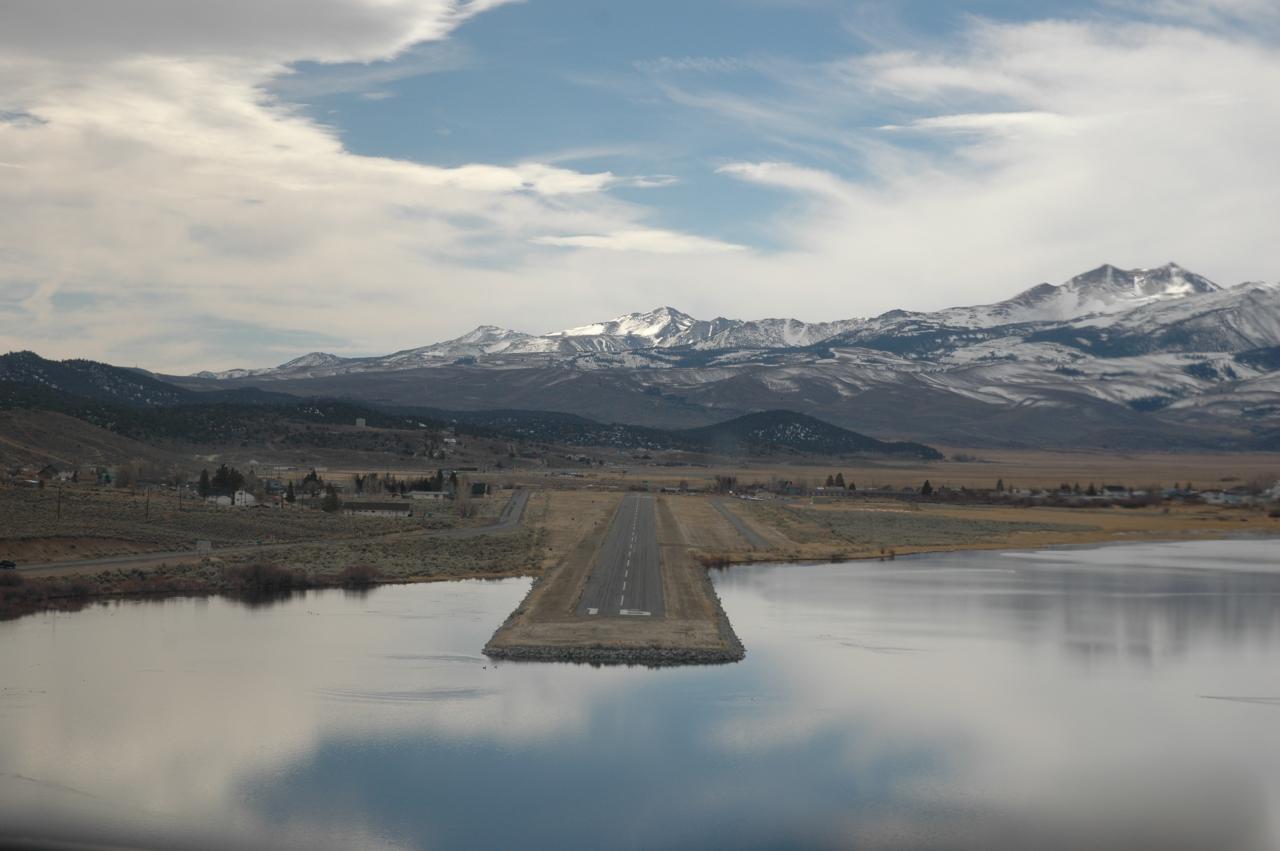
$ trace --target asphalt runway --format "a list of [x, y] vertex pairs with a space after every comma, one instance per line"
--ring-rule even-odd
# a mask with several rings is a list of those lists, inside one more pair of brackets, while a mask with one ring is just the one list
[[577, 614], [584, 617], [662, 617], [665, 612], [653, 496], [632, 493], [625, 496], [615, 514], [598, 557], [587, 580]]

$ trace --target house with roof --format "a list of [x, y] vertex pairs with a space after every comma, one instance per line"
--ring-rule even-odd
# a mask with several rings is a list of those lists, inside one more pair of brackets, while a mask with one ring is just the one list
[[343, 503], [340, 510], [345, 515], [398, 517], [412, 517], [412, 506], [406, 501], [394, 502], [348, 501]]

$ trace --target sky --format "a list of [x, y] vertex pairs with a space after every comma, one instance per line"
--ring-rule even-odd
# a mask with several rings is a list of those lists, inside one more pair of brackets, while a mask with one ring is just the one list
[[1224, 285], [1280, 278], [1280, 4], [1270, 0], [985, 0], [678, 0], [271, 0], [10, 0], [0, 6], [0, 351], [30, 349], [50, 358], [86, 357], [167, 372], [273, 365], [314, 349], [345, 355], [380, 354], [451, 338], [486, 323], [538, 334], [668, 304], [701, 318], [791, 317], [820, 321], [996, 301], [1042, 281], [1057, 283], [1105, 262], [1132, 269], [1175, 261]]

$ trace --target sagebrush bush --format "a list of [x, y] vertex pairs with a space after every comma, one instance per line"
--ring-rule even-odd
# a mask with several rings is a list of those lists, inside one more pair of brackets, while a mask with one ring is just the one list
[[247, 565], [227, 567], [224, 575], [231, 587], [250, 592], [262, 592], [285, 591], [305, 587], [303, 577], [297, 572], [286, 568], [263, 562], [258, 562]]
[[339, 573], [338, 580], [343, 587], [365, 587], [375, 584], [379, 578], [379, 572], [369, 564], [355, 564], [345, 568]]

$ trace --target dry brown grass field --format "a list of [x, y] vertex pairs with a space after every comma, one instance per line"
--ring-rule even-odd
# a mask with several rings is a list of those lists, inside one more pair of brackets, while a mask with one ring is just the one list
[[[744, 543], [718, 551], [701, 551], [696, 554], [713, 563], [877, 558], [914, 553], [964, 549], [1008, 549], [1137, 541], [1211, 539], [1243, 534], [1280, 536], [1280, 521], [1261, 508], [1225, 508], [1205, 506], [1102, 507], [1073, 509], [1043, 506], [1022, 507], [977, 505], [915, 504], [898, 501], [846, 501], [818, 504], [809, 499], [761, 501], [725, 500], [730, 509], [774, 545], [768, 549], [752, 548]], [[708, 497], [690, 496], [672, 500], [679, 514], [701, 514], [697, 502]]]
[[839, 472], [859, 487], [919, 487], [927, 478], [935, 486], [991, 489], [1001, 479], [1008, 487], [1049, 488], [1065, 483], [1123, 484], [1134, 487], [1192, 483], [1199, 488], [1227, 488], [1267, 476], [1280, 477], [1280, 453], [1165, 453], [1053, 452], [1022, 450], [985, 450], [969, 453], [959, 449], [946, 451], [949, 459], [969, 454], [976, 460], [923, 462], [833, 458], [718, 460], [703, 466], [663, 466], [664, 461], [679, 461], [679, 456], [663, 455], [647, 461], [619, 458], [610, 465], [572, 469], [572, 478], [564, 470], [532, 468], [504, 472], [503, 478], [546, 487], [572, 488], [595, 487], [676, 487], [683, 481], [693, 488], [704, 489], [719, 475], [734, 476], [742, 484], [788, 480], [814, 486], [823, 485], [827, 476]]

